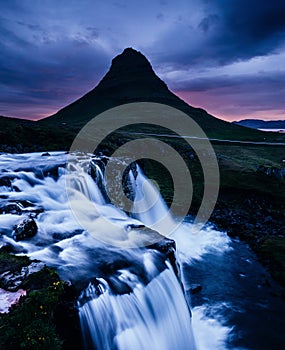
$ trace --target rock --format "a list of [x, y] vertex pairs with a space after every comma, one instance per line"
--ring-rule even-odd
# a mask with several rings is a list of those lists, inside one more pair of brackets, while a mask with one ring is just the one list
[[6, 203], [0, 204], [0, 214], [8, 214], [21, 215], [22, 213], [23, 208], [19, 203], [15, 203], [11, 202], [13, 203]]
[[50, 153], [46, 152], [44, 154], [43, 152], [41, 156], [51, 156]]
[[0, 249], [1, 252], [4, 252], [16, 254], [23, 253], [27, 253], [26, 249], [25, 249], [20, 245], [16, 244], [14, 245], [9, 242], [4, 242], [6, 243], [0, 242], [0, 246], [2, 244], [1, 248]]
[[36, 235], [38, 228], [36, 223], [34, 219], [32, 218], [28, 218], [26, 219], [15, 227], [12, 233], [12, 238], [16, 241], [27, 239], [34, 237]]
[[22, 267], [20, 271], [13, 271], [15, 272], [7, 271], [5, 272], [0, 275], [0, 282], [1, 288], [2, 288], [9, 291], [14, 291], [18, 289], [26, 278], [32, 274], [37, 272], [43, 269], [45, 265], [41, 262], [33, 262], [29, 265], [24, 267]]
[[33, 204], [28, 201], [12, 201], [6, 200], [1, 203], [0, 204], [0, 214], [7, 214], [20, 215], [26, 213], [32, 213], [36, 216], [45, 210], [41, 207], [37, 207]]
[[8, 177], [4, 175], [5, 176], [0, 176], [0, 186], [3, 187], [1, 186], [6, 187], [11, 187], [11, 179]]
[[189, 289], [191, 294], [195, 294], [200, 292], [202, 290], [202, 286], [199, 284], [193, 284], [189, 287], [191, 288]]
[[73, 237], [73, 236], [81, 234], [84, 231], [81, 229], [77, 229], [77, 230], [69, 232], [61, 233], [53, 233], [52, 237], [55, 241], [59, 242], [59, 241]]
[[264, 223], [269, 223], [273, 221], [272, 217], [271, 216], [267, 216], [266, 218], [265, 216]]
[[174, 271], [179, 280], [180, 278], [180, 269], [176, 259], [176, 244], [174, 240], [164, 237], [162, 237], [164, 238], [155, 243], [147, 247], [153, 249], [154, 249], [158, 251], [164, 255], [166, 259], [168, 259], [171, 264]]
[[285, 175], [285, 168], [281, 168], [268, 166], [262, 166], [262, 165], [257, 168], [257, 171], [261, 172], [267, 175], [268, 176], [274, 177], [280, 180], [284, 179]]

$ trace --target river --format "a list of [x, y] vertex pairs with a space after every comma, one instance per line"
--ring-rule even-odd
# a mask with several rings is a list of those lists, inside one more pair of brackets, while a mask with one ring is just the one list
[[[129, 215], [106, 199], [106, 184], [103, 177], [105, 160], [91, 155], [72, 155], [74, 162], [72, 167], [66, 168], [67, 153], [52, 152], [45, 156], [40, 153], [0, 155], [0, 204], [2, 208], [8, 205], [14, 205], [14, 211], [4, 210], [0, 216], [1, 238], [0, 244], [11, 243], [20, 253], [42, 261], [57, 270], [62, 279], [69, 280], [82, 290], [77, 306], [79, 310], [83, 341], [86, 349], [152, 350], [189, 350], [250, 349], [254, 350], [281, 349], [285, 340], [282, 329], [285, 307], [279, 296], [279, 288], [260, 264], [247, 245], [237, 240], [232, 240], [223, 232], [215, 230], [210, 224], [199, 232], [188, 217], [180, 224], [170, 238], [175, 240], [177, 247], [176, 257], [181, 269], [182, 290], [174, 265], [155, 249], [146, 248], [145, 241], [158, 237], [149, 228], [161, 217], [169, 215], [166, 221], [168, 225], [175, 221], [169, 214], [166, 205], [157, 190], [138, 167], [129, 177], [138, 214]], [[15, 242], [12, 236], [13, 227], [28, 217], [34, 217], [39, 232], [32, 238]], [[202, 286], [201, 292], [190, 294], [194, 284]], [[160, 234], [164, 235], [164, 227], [156, 226]], [[138, 209], [145, 208], [150, 203], [155, 203], [141, 213]]]

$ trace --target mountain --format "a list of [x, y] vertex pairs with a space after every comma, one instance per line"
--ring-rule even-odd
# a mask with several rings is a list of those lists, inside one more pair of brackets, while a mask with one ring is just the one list
[[243, 119], [245, 120], [235, 121], [234, 120], [233, 124], [243, 126], [248, 128], [259, 129], [285, 129], [285, 120], [280, 120], [268, 121], [257, 119]]
[[244, 128], [221, 120], [214, 117], [201, 108], [195, 108], [189, 105], [178, 97], [168, 89], [167, 85], [155, 74], [150, 63], [143, 54], [131, 48], [126, 48], [121, 54], [115, 57], [112, 61], [111, 67], [107, 73], [95, 88], [74, 102], [60, 110], [55, 114], [39, 121], [41, 125], [59, 126], [67, 128], [71, 126], [74, 130], [78, 130], [82, 127], [91, 119], [100, 113], [113, 107], [127, 103], [142, 101], [166, 104], [183, 111], [195, 120], [203, 129], [209, 137], [225, 139], [264, 140], [264, 135], [262, 132], [250, 130]]

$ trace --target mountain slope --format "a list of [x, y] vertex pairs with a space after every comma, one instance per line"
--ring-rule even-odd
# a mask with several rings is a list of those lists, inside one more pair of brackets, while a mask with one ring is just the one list
[[271, 136], [258, 131], [248, 129], [218, 119], [210, 115], [203, 109], [192, 107], [179, 98], [169, 90], [167, 86], [154, 72], [149, 62], [143, 54], [131, 48], [127, 48], [119, 55], [113, 59], [110, 69], [97, 86], [85, 95], [69, 105], [60, 110], [55, 114], [39, 121], [40, 124], [47, 125], [71, 127], [75, 130], [79, 130], [82, 127], [91, 119], [100, 113], [113, 107], [127, 103], [141, 101], [163, 103], [181, 110], [193, 118], [203, 129], [209, 137], [225, 139], [250, 140], [257, 140], [262, 141], [266, 138], [268, 141]]

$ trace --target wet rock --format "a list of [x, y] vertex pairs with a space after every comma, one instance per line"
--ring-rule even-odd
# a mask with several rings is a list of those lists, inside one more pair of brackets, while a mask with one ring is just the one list
[[59, 166], [58, 164], [56, 165], [48, 165], [42, 168], [41, 171], [42, 175], [44, 175], [44, 177], [50, 176], [51, 177], [55, 179], [58, 179], [59, 175], [58, 170]]
[[3, 187], [1, 186], [7, 187], [11, 187], [11, 179], [9, 177], [5, 176], [1, 176], [0, 179], [0, 186]]
[[37, 232], [38, 228], [36, 223], [34, 219], [32, 218], [28, 218], [26, 219], [15, 227], [12, 233], [12, 238], [16, 241], [18, 241], [31, 238], [35, 236]]
[[22, 267], [20, 271], [13, 271], [15, 272], [7, 271], [5, 272], [0, 275], [0, 287], [8, 291], [14, 291], [18, 289], [22, 284], [26, 278], [32, 274], [37, 272], [43, 269], [45, 265], [41, 262], [33, 262], [29, 265], [24, 267]]
[[1, 203], [0, 206], [0, 214], [8, 214], [21, 215], [22, 213], [23, 208], [19, 203], [13, 202], [15, 203], [11, 202], [13, 203]]
[[8, 242], [2, 243], [4, 242], [0, 242], [0, 246], [2, 244], [1, 248], [0, 249], [1, 252], [4, 252], [16, 254], [23, 253], [27, 253], [26, 249], [25, 249], [20, 245], [16, 244], [14, 245]]
[[147, 247], [153, 249], [154, 249], [162, 253], [165, 258], [169, 260], [175, 273], [179, 280], [180, 278], [180, 271], [179, 266], [176, 259], [176, 245], [175, 241], [165, 237], [164, 236], [161, 240]]
[[137, 229], [141, 229], [145, 228], [145, 225], [141, 224], [129, 224], [127, 227], [128, 230]]
[[132, 290], [131, 286], [126, 283], [115, 276], [110, 276], [108, 280], [107, 280], [110, 287], [113, 292], [113, 293], [122, 295], [123, 294], [128, 294], [132, 292]]
[[44, 154], [43, 152], [41, 156], [45, 157], [46, 156], [51, 156], [50, 153], [46, 152], [44, 152]]
[[73, 236], [81, 234], [84, 231], [81, 229], [77, 229], [77, 230], [69, 232], [59, 233], [53, 233], [52, 237], [53, 237], [54, 240], [58, 242], [59, 241], [73, 237]]
[[195, 294], [201, 292], [202, 288], [203, 287], [199, 284], [193, 284], [189, 287], [191, 288], [189, 289], [191, 294]]
[[174, 240], [169, 239], [165, 237], [163, 239], [149, 246], [149, 248], [155, 249], [159, 251], [168, 257], [174, 253], [176, 249], [176, 245]]

